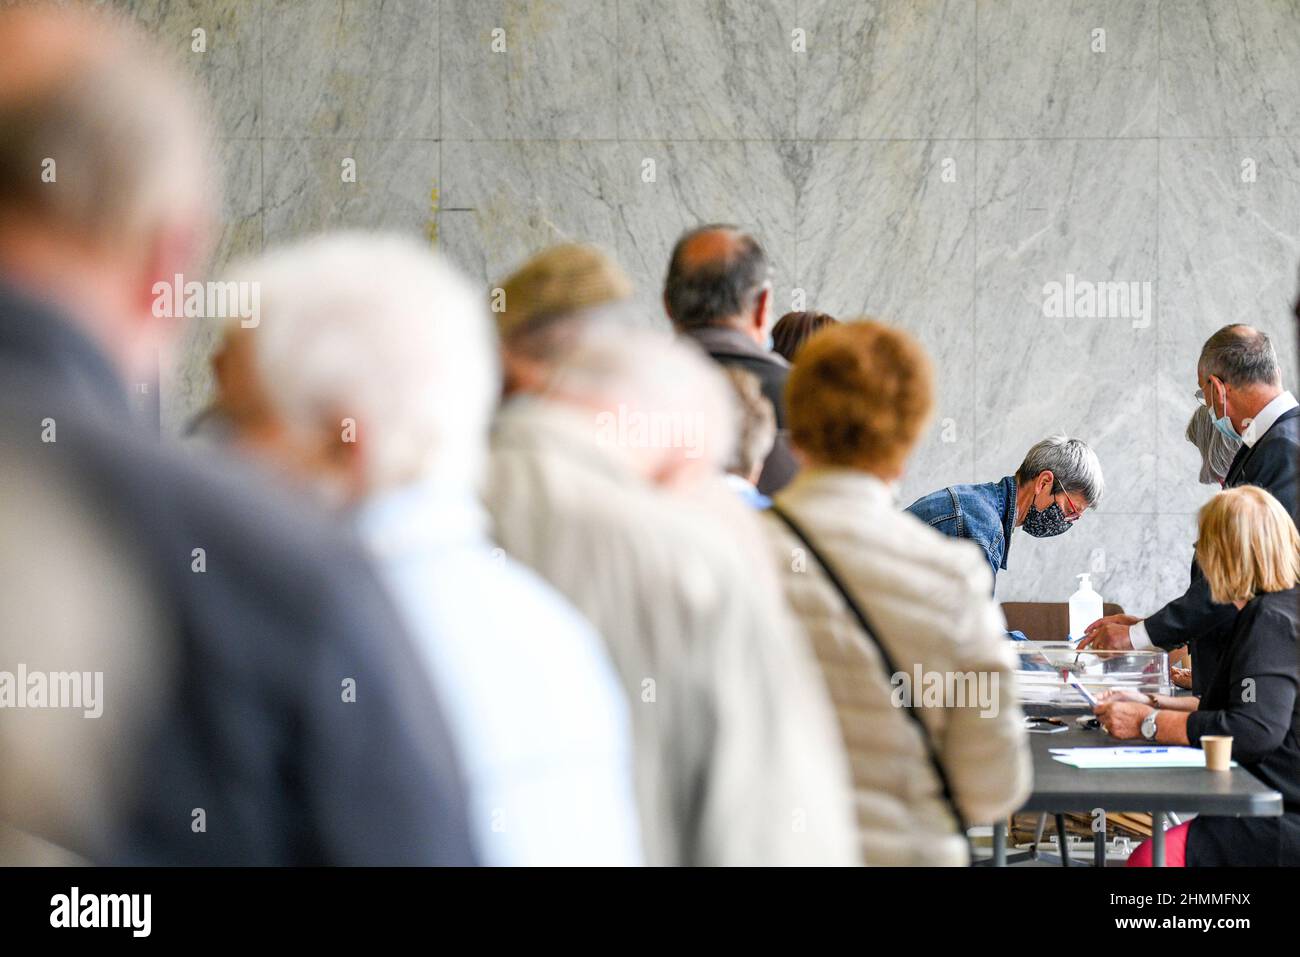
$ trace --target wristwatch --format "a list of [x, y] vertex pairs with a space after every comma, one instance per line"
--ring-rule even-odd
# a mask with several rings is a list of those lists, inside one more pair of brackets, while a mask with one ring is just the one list
[[1155, 739], [1157, 732], [1157, 728], [1156, 717], [1158, 713], [1156, 710], [1151, 710], [1143, 720], [1140, 727], [1141, 733], [1144, 739], [1151, 741]]

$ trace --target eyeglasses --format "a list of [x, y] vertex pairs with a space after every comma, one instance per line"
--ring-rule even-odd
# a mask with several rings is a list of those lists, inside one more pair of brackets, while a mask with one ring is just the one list
[[1077, 507], [1066, 490], [1058, 481], [1057, 485], [1060, 489], [1059, 494], [1063, 494], [1066, 499], [1069, 509], [1065, 516], [1070, 521], [1076, 521], [1082, 514], [1083, 510]]

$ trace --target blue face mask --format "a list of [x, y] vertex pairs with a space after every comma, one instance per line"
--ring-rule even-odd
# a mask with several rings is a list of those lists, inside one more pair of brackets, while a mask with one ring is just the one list
[[[1215, 417], [1213, 423], [1218, 431], [1231, 441], [1239, 443], [1242, 441], [1242, 437], [1237, 433], [1230, 418], [1227, 414], [1226, 399], [1226, 390], [1223, 405], [1225, 414]], [[1212, 417], [1214, 413], [1212, 401], [1210, 409]]]

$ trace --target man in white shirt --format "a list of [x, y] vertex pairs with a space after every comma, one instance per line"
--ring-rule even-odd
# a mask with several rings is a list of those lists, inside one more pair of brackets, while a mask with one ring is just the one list
[[[1204, 345], [1198, 363], [1197, 398], [1206, 403], [1217, 428], [1227, 436], [1238, 436], [1242, 443], [1224, 481], [1225, 488], [1254, 484], [1267, 490], [1296, 518], [1297, 510], [1300, 452], [1300, 414], [1295, 396], [1283, 388], [1277, 355], [1267, 335], [1248, 325], [1232, 324], [1217, 331]], [[1193, 656], [1194, 689], [1202, 689], [1217, 665], [1220, 641], [1226, 635], [1236, 611], [1232, 606], [1210, 603], [1208, 586], [1194, 560], [1188, 591], [1145, 620], [1129, 615], [1109, 615], [1089, 625], [1082, 645], [1105, 649], [1173, 649], [1190, 643]]]

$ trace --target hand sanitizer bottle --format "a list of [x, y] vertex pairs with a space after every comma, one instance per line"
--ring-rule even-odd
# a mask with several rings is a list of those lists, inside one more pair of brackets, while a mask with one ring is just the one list
[[1101, 596], [1092, 588], [1089, 573], [1082, 573], [1075, 576], [1080, 580], [1079, 589], [1069, 598], [1069, 636], [1071, 641], [1077, 641], [1082, 637], [1087, 626], [1103, 616], [1103, 602]]

